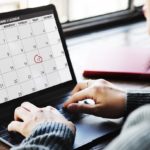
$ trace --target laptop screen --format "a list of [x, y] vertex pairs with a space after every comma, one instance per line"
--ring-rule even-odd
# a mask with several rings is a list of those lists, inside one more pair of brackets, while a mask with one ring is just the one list
[[72, 80], [71, 74], [60, 36], [54, 15], [51, 11], [41, 11], [36, 13], [20, 15], [15, 17], [0, 20], [0, 103], [6, 102], [46, 89]]

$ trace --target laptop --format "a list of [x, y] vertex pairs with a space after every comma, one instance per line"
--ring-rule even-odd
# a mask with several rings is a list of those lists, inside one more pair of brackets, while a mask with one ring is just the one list
[[137, 48], [124, 47], [120, 47], [118, 48], [109, 48], [97, 49], [93, 49], [91, 53], [90, 51], [88, 55], [88, 58], [85, 63], [84, 68], [83, 76], [87, 78], [96, 78], [121, 79], [136, 80], [149, 81], [150, 79], [150, 50], [147, 48], [141, 48], [143, 49]]
[[40, 107], [51, 105], [55, 107], [69, 119], [76, 124], [77, 130], [74, 146], [75, 149], [79, 148], [97, 139], [117, 130], [119, 129], [118, 124], [108, 120], [88, 115], [76, 115], [70, 114], [62, 109], [62, 105], [71, 91], [77, 83], [65, 41], [55, 7], [52, 5], [16, 11], [0, 14], [0, 84], [0, 141], [5, 143], [11, 147], [20, 144], [24, 137], [16, 133], [11, 133], [7, 131], [7, 126], [13, 119], [14, 110], [24, 101], [28, 101]]

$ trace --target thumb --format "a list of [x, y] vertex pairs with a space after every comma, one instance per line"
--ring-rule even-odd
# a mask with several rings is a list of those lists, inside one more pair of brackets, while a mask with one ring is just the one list
[[75, 103], [71, 103], [73, 104], [69, 104], [67, 107], [68, 110], [73, 113], [83, 113], [90, 114], [94, 114], [94, 111], [95, 105], [83, 104]]

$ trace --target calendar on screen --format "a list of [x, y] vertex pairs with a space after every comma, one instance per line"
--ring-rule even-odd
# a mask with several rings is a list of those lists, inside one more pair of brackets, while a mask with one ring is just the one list
[[50, 87], [72, 80], [72, 79], [68, 64], [64, 51], [55, 19], [53, 14], [47, 13], [43, 15], [35, 14], [6, 19], [7, 20], [0, 20], [0, 104], [32, 93], [37, 92]]

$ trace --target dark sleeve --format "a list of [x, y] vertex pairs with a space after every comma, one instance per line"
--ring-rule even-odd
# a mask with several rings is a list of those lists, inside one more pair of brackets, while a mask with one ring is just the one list
[[150, 105], [145, 105], [147, 106], [139, 107], [141, 108], [135, 110], [134, 112], [130, 114], [122, 128], [122, 130], [118, 137], [111, 142], [105, 150], [149, 150], [150, 148]]
[[127, 94], [127, 100], [126, 113], [128, 114], [141, 106], [148, 104], [150, 104], [150, 90], [148, 91], [142, 90], [138, 90], [140, 91], [129, 91]]
[[12, 148], [11, 150], [47, 150], [72, 150], [73, 148], [74, 139], [74, 135], [70, 129], [65, 125], [60, 123], [52, 122], [44, 123], [37, 126], [30, 136], [27, 138], [17, 147]]

